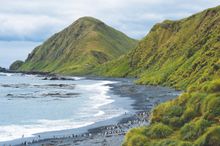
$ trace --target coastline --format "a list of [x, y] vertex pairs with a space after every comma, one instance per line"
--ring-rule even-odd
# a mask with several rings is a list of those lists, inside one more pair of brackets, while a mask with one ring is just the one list
[[[130, 106], [129, 112], [119, 116], [92, 124], [81, 128], [65, 130], [59, 131], [47, 132], [36, 134], [40, 136], [39, 138], [34, 140], [30, 138], [20, 139], [13, 141], [5, 142], [6, 146], [11, 144], [20, 146], [23, 145], [31, 145], [35, 146], [40, 145], [80, 145], [84, 146], [89, 145], [121, 145], [125, 134], [129, 129], [140, 126], [149, 124], [149, 118], [150, 112], [155, 105], [160, 103], [171, 99], [176, 97], [180, 92], [170, 88], [162, 87], [135, 85], [132, 79], [125, 79], [111, 78], [113, 79], [105, 78], [100, 78], [100, 80], [120, 81], [115, 84], [109, 84], [111, 95], [116, 95], [120, 97], [122, 101], [120, 102], [116, 102], [113, 104], [121, 104], [121, 102], [129, 102]], [[175, 93], [177, 95], [171, 95]]]

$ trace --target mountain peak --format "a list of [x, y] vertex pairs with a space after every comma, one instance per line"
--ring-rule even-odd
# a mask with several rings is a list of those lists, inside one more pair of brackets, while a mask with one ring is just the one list
[[83, 16], [85, 17], [81, 17], [74, 22], [80, 22], [87, 21], [97, 23], [101, 23], [99, 22], [103, 23], [103, 22], [93, 17], [89, 16]]
[[92, 26], [101, 25], [105, 25], [105, 23], [93, 17], [87, 16], [83, 17], [82, 17], [76, 20], [72, 25], [74, 25], [74, 27], [77, 25], [82, 26], [80, 27], [85, 26], [89, 26], [87, 27]]
[[126, 53], [136, 45], [137, 41], [128, 37], [128, 36], [105, 24], [101, 21], [95, 18], [91, 17], [82, 17], [77, 20], [72, 24], [60, 32], [55, 34], [46, 41], [43, 44], [36, 48], [34, 50], [28, 57], [23, 65], [19, 69], [26, 71], [39, 71], [52, 72], [64, 74], [84, 74], [89, 72], [95, 66], [118, 57]]
[[102, 29], [109, 29], [106, 27], [108, 27], [105, 23], [95, 18], [88, 16], [84, 16], [86, 17], [82, 17], [78, 19], [74, 22], [68, 27], [63, 30], [63, 31], [69, 35], [73, 35], [82, 36], [87, 35], [91, 32], [99, 32], [104, 30]]

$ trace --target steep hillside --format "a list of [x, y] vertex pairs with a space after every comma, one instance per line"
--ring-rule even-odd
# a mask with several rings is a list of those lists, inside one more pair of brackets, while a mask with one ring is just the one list
[[116, 58], [123, 54], [125, 54], [132, 48], [136, 45], [137, 41], [132, 39], [128, 37], [124, 34], [108, 26], [102, 22], [94, 18], [90, 17], [83, 17], [74, 22], [74, 23], [62, 31], [54, 35], [46, 41], [41, 45], [34, 49], [34, 50], [28, 57], [23, 65], [18, 70], [25, 71], [35, 71], [52, 72], [64, 74], [86, 74], [91, 69], [98, 64], [101, 64], [105, 62]]
[[119, 76], [124, 77], [129, 76], [138, 77], [137, 83], [144, 84], [163, 85], [175, 87], [180, 89], [187, 90], [183, 94], [176, 99], [162, 104], [156, 107], [153, 111], [151, 118], [151, 123], [149, 126], [132, 129], [126, 136], [123, 146], [220, 146], [220, 6], [204, 11], [182, 20], [178, 21], [171, 21], [167, 20], [154, 26], [149, 33], [138, 45], [134, 50], [116, 60], [104, 64], [95, 69], [95, 73], [99, 75], [112, 76]]
[[197, 14], [185, 19], [178, 21], [171, 21], [167, 20], [154, 26], [149, 33], [138, 45], [131, 53], [111, 62], [103, 65], [95, 70], [96, 74], [108, 76], [135, 76], [139, 77], [138, 83], [143, 84], [159, 84], [171, 86], [182, 89], [184, 89], [190, 85], [195, 84], [199, 84], [205, 81], [208, 81], [214, 78], [219, 78], [220, 59], [220, 6]]

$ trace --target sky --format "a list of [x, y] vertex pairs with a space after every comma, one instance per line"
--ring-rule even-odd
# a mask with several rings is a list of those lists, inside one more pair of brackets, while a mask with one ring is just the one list
[[58, 32], [72, 23], [79, 18], [85, 16], [92, 16], [121, 31], [133, 38], [140, 39], [145, 36], [153, 25], [166, 19], [177, 20], [201, 11], [208, 8], [220, 5], [220, 0], [0, 0], [0, 51], [0, 66], [7, 67], [15, 60], [19, 59], [24, 60], [33, 49], [35, 47], [40, 44], [53, 34]]

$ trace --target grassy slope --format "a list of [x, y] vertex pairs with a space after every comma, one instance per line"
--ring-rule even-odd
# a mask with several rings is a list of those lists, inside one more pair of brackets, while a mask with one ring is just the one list
[[25, 62], [25, 64], [20, 67], [20, 70], [25, 71], [39, 71], [52, 72], [64, 74], [87, 74], [91, 68], [97, 65], [116, 58], [123, 54], [125, 54], [132, 48], [136, 45], [137, 41], [132, 39], [128, 37], [124, 34], [106, 25], [102, 22], [94, 18], [88, 17], [84, 17], [79, 19], [71, 25], [62, 31], [54, 35], [41, 45], [35, 49], [29, 56]]
[[212, 81], [207, 82], [195, 88], [188, 89], [187, 91], [176, 99], [165, 103], [161, 104], [154, 109], [151, 119], [151, 123], [149, 126], [132, 129], [129, 133], [127, 133], [125, 141], [123, 145], [126, 146], [220, 146], [220, 79]]
[[139, 43], [138, 47], [128, 54], [121, 57], [117, 60], [112, 61], [98, 67], [94, 72], [99, 75], [112, 76], [135, 76], [140, 78], [136, 81], [141, 84], [150, 84], [157, 85], [157, 84], [175, 87], [181, 89], [186, 90], [186, 92], [174, 100], [160, 105], [154, 109], [152, 116], [152, 122], [150, 126], [133, 129], [127, 135], [123, 146], [145, 146], [167, 145], [176, 146], [181, 145], [220, 146], [220, 6], [217, 7], [207, 10], [180, 21], [165, 21], [155, 25], [147, 36]]
[[220, 52], [219, 48], [220, 44], [220, 24], [220, 7], [208, 10], [179, 21], [169, 21], [167, 20], [154, 26], [150, 32], [138, 45], [133, 51], [117, 60], [102, 65], [95, 70], [96, 74], [110, 76], [135, 76], [139, 77], [138, 83], [145, 84], [159, 84], [171, 86], [182, 89], [184, 89], [190, 85], [200, 83], [210, 79], [219, 77], [217, 73], [220, 63], [219, 59], [220, 57]]

